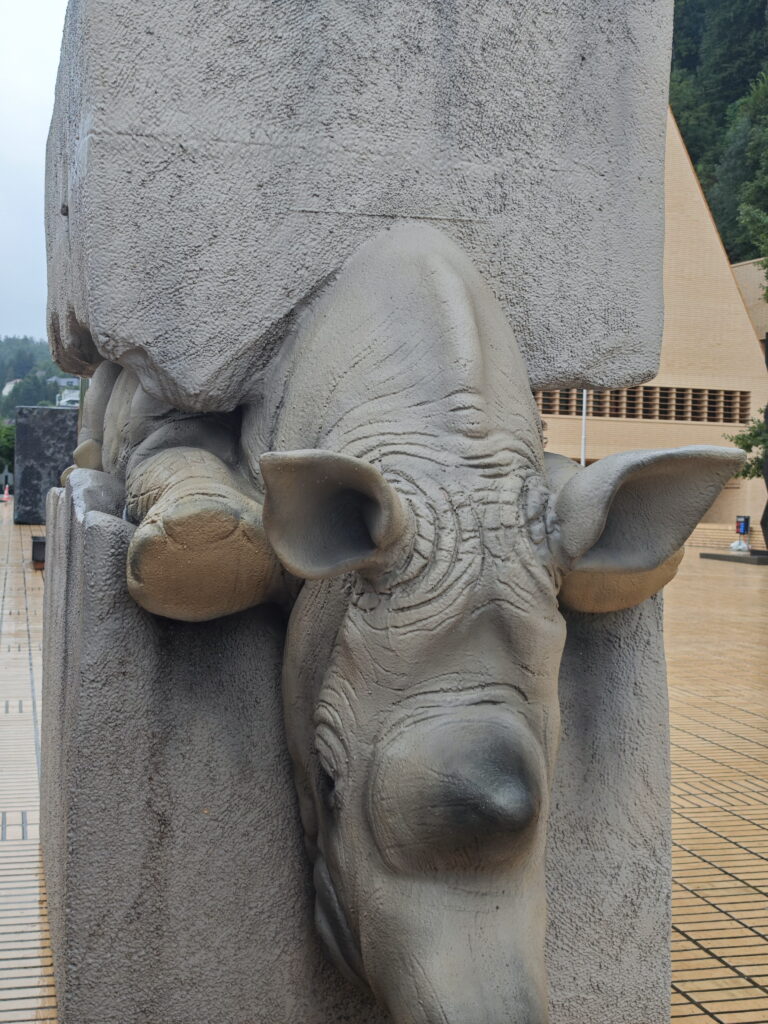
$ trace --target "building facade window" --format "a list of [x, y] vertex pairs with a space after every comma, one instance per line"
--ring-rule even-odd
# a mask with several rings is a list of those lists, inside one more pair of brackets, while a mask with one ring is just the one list
[[[750, 419], [751, 392], [713, 389], [650, 386], [604, 391], [589, 391], [587, 398], [587, 416], [621, 419], [666, 420], [728, 424], [746, 424]], [[533, 392], [537, 406], [542, 415], [580, 416], [582, 412], [582, 392], [578, 389]]]

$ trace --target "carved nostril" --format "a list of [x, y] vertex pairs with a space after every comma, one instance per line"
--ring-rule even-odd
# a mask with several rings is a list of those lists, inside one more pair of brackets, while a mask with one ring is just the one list
[[369, 796], [369, 819], [382, 855], [393, 866], [435, 870], [450, 866], [476, 869], [510, 861], [527, 845], [526, 838], [539, 816], [543, 799], [545, 774], [541, 750], [522, 717], [507, 708], [472, 706], [461, 707], [398, 729], [394, 736], [378, 747]]
[[521, 750], [517, 735], [501, 727], [492, 727], [473, 744], [465, 734], [442, 738], [439, 749], [433, 750], [432, 768], [423, 777], [427, 783], [424, 794], [427, 805], [424, 809], [426, 820], [432, 817], [458, 835], [471, 836], [481, 843], [495, 836], [521, 832], [535, 820], [540, 807], [539, 787], [531, 766]]

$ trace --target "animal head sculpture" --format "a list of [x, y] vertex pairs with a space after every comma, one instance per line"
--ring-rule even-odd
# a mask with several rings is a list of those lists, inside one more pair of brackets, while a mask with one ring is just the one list
[[[545, 454], [524, 366], [497, 302], [459, 249], [435, 230], [409, 227], [388, 232], [364, 246], [303, 315], [256, 413], [244, 410], [242, 447], [265, 494], [263, 509], [213, 455], [154, 454], [128, 485], [140, 518], [129, 560], [129, 586], [145, 608], [177, 617], [208, 618], [278, 595], [284, 574], [305, 581], [292, 605], [284, 658], [285, 719], [307, 845], [314, 869], [317, 926], [334, 960], [347, 976], [370, 987], [398, 1024], [527, 1024], [546, 1021], [544, 853], [549, 796], [559, 736], [557, 678], [567, 627], [560, 606], [583, 612], [608, 612], [639, 604], [674, 576], [683, 542], [742, 460], [734, 449], [698, 448], [618, 454], [582, 470], [569, 460]], [[222, 543], [232, 548], [227, 564], [237, 566], [237, 598], [205, 585]], [[193, 592], [188, 616], [169, 593]], [[164, 492], [167, 456], [182, 463]], [[228, 505], [234, 526], [215, 525]], [[184, 585], [166, 586], [176, 564]]]
[[685, 449], [614, 456], [582, 471], [568, 460], [550, 456], [548, 481], [528, 477], [517, 489], [499, 488], [518, 503], [509, 507], [458, 493], [432, 522], [426, 499], [363, 462], [320, 451], [271, 454], [261, 460], [267, 491], [264, 522], [272, 547], [291, 574], [317, 582], [303, 589], [292, 614], [284, 667], [286, 722], [316, 886], [316, 922], [335, 961], [347, 975], [367, 981], [398, 1022], [527, 1022], [547, 1020], [543, 953], [545, 910], [543, 866], [549, 791], [558, 743], [557, 675], [566, 631], [556, 596], [576, 611], [609, 611], [641, 602], [674, 576], [686, 535], [733, 471], [739, 457], [725, 450]]

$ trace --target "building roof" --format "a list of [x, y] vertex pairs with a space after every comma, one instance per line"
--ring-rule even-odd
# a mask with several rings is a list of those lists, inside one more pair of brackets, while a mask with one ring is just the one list
[[767, 281], [762, 258], [738, 263], [733, 265], [732, 270], [747, 310], [758, 338], [762, 343], [768, 334], [768, 303], [765, 297], [765, 292]]
[[676, 123], [670, 112], [668, 124], [666, 168], [666, 220], [664, 265], [665, 323], [659, 374], [653, 383], [694, 388], [715, 388], [754, 392], [757, 400], [751, 405], [764, 405], [768, 395], [768, 377], [753, 326], [714, 221]]

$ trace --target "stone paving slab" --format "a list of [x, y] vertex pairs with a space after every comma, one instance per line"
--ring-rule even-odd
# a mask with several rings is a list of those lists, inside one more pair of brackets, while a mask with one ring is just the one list
[[702, 559], [689, 548], [678, 576], [666, 591], [666, 641], [670, 686], [673, 780], [673, 978], [672, 1019], [683, 1024], [766, 1024], [768, 1017], [768, 567]]
[[39, 721], [41, 690], [42, 604], [43, 576], [31, 567], [31, 535], [43, 533], [45, 528], [14, 525], [12, 502], [0, 504], [0, 1024], [25, 1024], [32, 1021], [56, 1022], [56, 1000], [47, 919], [46, 896], [39, 849]]

